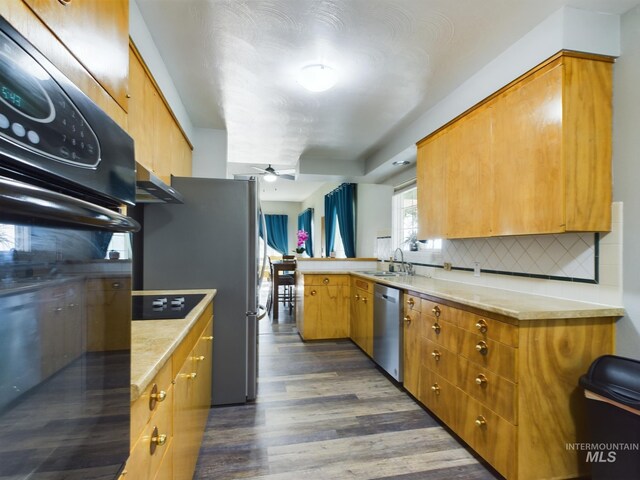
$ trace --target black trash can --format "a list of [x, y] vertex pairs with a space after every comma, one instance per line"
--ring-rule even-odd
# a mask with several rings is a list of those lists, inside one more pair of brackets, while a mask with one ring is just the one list
[[584, 452], [584, 459], [591, 468], [592, 480], [640, 480], [640, 361], [611, 355], [598, 357], [591, 365], [588, 372], [580, 378], [579, 384], [585, 389], [590, 435], [589, 442], [578, 447]]

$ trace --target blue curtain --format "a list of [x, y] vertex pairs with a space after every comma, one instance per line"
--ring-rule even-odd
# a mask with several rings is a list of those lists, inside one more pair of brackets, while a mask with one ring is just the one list
[[326, 256], [328, 257], [334, 249], [335, 231], [335, 225], [336, 211], [335, 202], [332, 193], [325, 195], [324, 205], [325, 207], [325, 238]]
[[93, 233], [93, 245], [94, 249], [93, 258], [98, 259], [105, 259], [107, 252], [113, 233], [106, 231], [97, 231]]
[[[267, 242], [269, 246], [284, 255], [288, 254], [288, 215], [273, 215], [265, 214], [265, 221], [267, 233]], [[260, 222], [259, 231], [260, 236], [264, 238], [262, 227], [262, 222]]]
[[337, 218], [344, 247], [347, 258], [352, 258], [356, 257], [356, 231], [355, 218], [356, 184], [348, 183], [344, 183], [335, 190], [333, 195], [336, 208]]
[[307, 232], [309, 236], [305, 243], [305, 249], [309, 257], [313, 257], [312, 225], [313, 223], [313, 214], [314, 210], [310, 208], [298, 215], [298, 230], [303, 230]]

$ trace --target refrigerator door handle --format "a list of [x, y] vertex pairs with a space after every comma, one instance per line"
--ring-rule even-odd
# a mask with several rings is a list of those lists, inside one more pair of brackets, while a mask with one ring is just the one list
[[259, 276], [258, 283], [258, 290], [260, 291], [262, 285], [263, 277], [264, 273], [266, 269], [267, 255], [267, 244], [268, 240], [267, 236], [266, 221], [265, 215], [261, 207], [259, 210], [262, 225], [263, 239], [263, 253], [262, 264]]

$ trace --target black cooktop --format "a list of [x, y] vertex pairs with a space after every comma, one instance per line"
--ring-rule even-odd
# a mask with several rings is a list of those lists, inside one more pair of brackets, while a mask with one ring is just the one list
[[181, 295], [167, 295], [163, 296], [147, 295], [134, 295], [132, 298], [132, 321], [144, 320], [177, 319], [184, 319], [189, 313], [205, 296], [205, 294], [185, 294]]

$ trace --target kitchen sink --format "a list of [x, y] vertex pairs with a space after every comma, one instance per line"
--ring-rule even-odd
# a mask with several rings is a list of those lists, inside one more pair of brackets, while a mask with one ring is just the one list
[[378, 277], [396, 277], [402, 275], [402, 273], [395, 272], [381, 271], [362, 271], [364, 272], [359, 272], [361, 273]]

